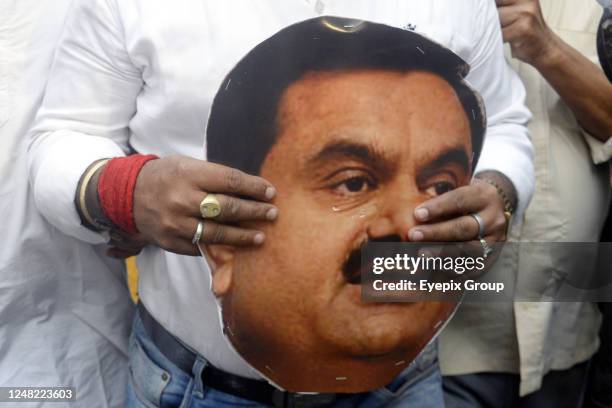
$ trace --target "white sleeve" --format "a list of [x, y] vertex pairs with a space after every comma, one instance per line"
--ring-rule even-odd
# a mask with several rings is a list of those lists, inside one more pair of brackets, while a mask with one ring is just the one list
[[533, 194], [535, 185], [535, 176], [533, 162], [533, 148], [527, 126], [531, 115], [525, 104], [525, 89], [520, 79], [505, 60], [499, 19], [494, 0], [481, 0], [475, 10], [477, 14], [473, 40], [476, 46], [470, 59], [472, 69], [466, 80], [479, 91], [484, 99], [488, 119], [487, 133], [479, 162], [476, 169], [476, 173], [488, 170], [495, 170], [501, 172], [511, 180], [517, 192], [518, 202], [515, 219], [520, 219]]
[[603, 164], [612, 160], [612, 137], [608, 139], [605, 143], [597, 139], [587, 132], [588, 131], [583, 130], [582, 132], [586, 142], [590, 150], [592, 162], [596, 165]]
[[82, 226], [74, 205], [74, 200], [77, 184], [82, 174], [91, 163], [99, 159], [126, 155], [129, 150], [128, 143], [129, 133], [128, 124], [136, 109], [136, 98], [142, 87], [141, 73], [131, 62], [125, 47], [124, 34], [114, 0], [75, 0], [66, 21], [66, 26], [59, 42], [42, 105], [38, 112], [34, 125], [28, 136], [28, 158], [29, 176], [37, 208], [48, 221], [67, 234], [91, 243], [101, 243], [106, 241], [106, 234], [97, 234]]

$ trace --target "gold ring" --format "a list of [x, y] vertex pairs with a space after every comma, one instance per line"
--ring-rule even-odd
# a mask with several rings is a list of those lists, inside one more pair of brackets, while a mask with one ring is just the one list
[[221, 210], [221, 206], [219, 201], [214, 194], [207, 194], [205, 198], [201, 201], [200, 206], [200, 211], [202, 218], [206, 219], [207, 218], [215, 218], [220, 214]]

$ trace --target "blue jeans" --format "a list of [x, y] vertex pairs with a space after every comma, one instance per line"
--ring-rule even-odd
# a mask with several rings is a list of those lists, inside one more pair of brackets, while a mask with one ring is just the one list
[[[204, 359], [198, 357], [190, 374], [179, 369], [160, 352], [148, 336], [137, 313], [136, 313], [130, 344], [128, 395], [127, 408], [198, 408], [221, 407], [264, 407], [264, 405], [210, 388], [202, 384], [201, 373], [207, 363]], [[334, 407], [342, 408], [397, 407], [440, 408], [444, 406], [442, 388], [442, 381], [437, 358], [437, 351], [435, 343], [429, 347], [401, 374], [388, 386], [368, 393], [349, 395], [334, 403]]]

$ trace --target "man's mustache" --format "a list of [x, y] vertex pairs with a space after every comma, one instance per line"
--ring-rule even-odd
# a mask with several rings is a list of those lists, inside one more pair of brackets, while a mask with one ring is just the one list
[[389, 235], [378, 238], [367, 238], [362, 241], [351, 251], [346, 259], [342, 268], [343, 276], [347, 283], [352, 284], [361, 284], [362, 280], [362, 269], [367, 268], [366, 270], [371, 270], [373, 262], [373, 260], [369, 259], [362, 266], [362, 252], [363, 248], [372, 243], [387, 243], [391, 242], [393, 243], [402, 242], [400, 235]]

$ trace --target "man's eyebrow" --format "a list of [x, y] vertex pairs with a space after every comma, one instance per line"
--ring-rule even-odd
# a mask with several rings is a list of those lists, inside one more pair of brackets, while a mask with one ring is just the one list
[[418, 178], [427, 177], [438, 170], [441, 167], [448, 164], [458, 164], [465, 173], [470, 173], [470, 160], [463, 147], [454, 147], [446, 150], [437, 155], [435, 158], [426, 162], [418, 171], [419, 175]]
[[364, 163], [375, 170], [387, 175], [393, 169], [394, 165], [393, 160], [386, 154], [374, 148], [372, 145], [348, 141], [337, 141], [327, 145], [312, 157], [307, 160], [307, 167], [315, 167], [327, 161], [347, 158], [351, 158]]

